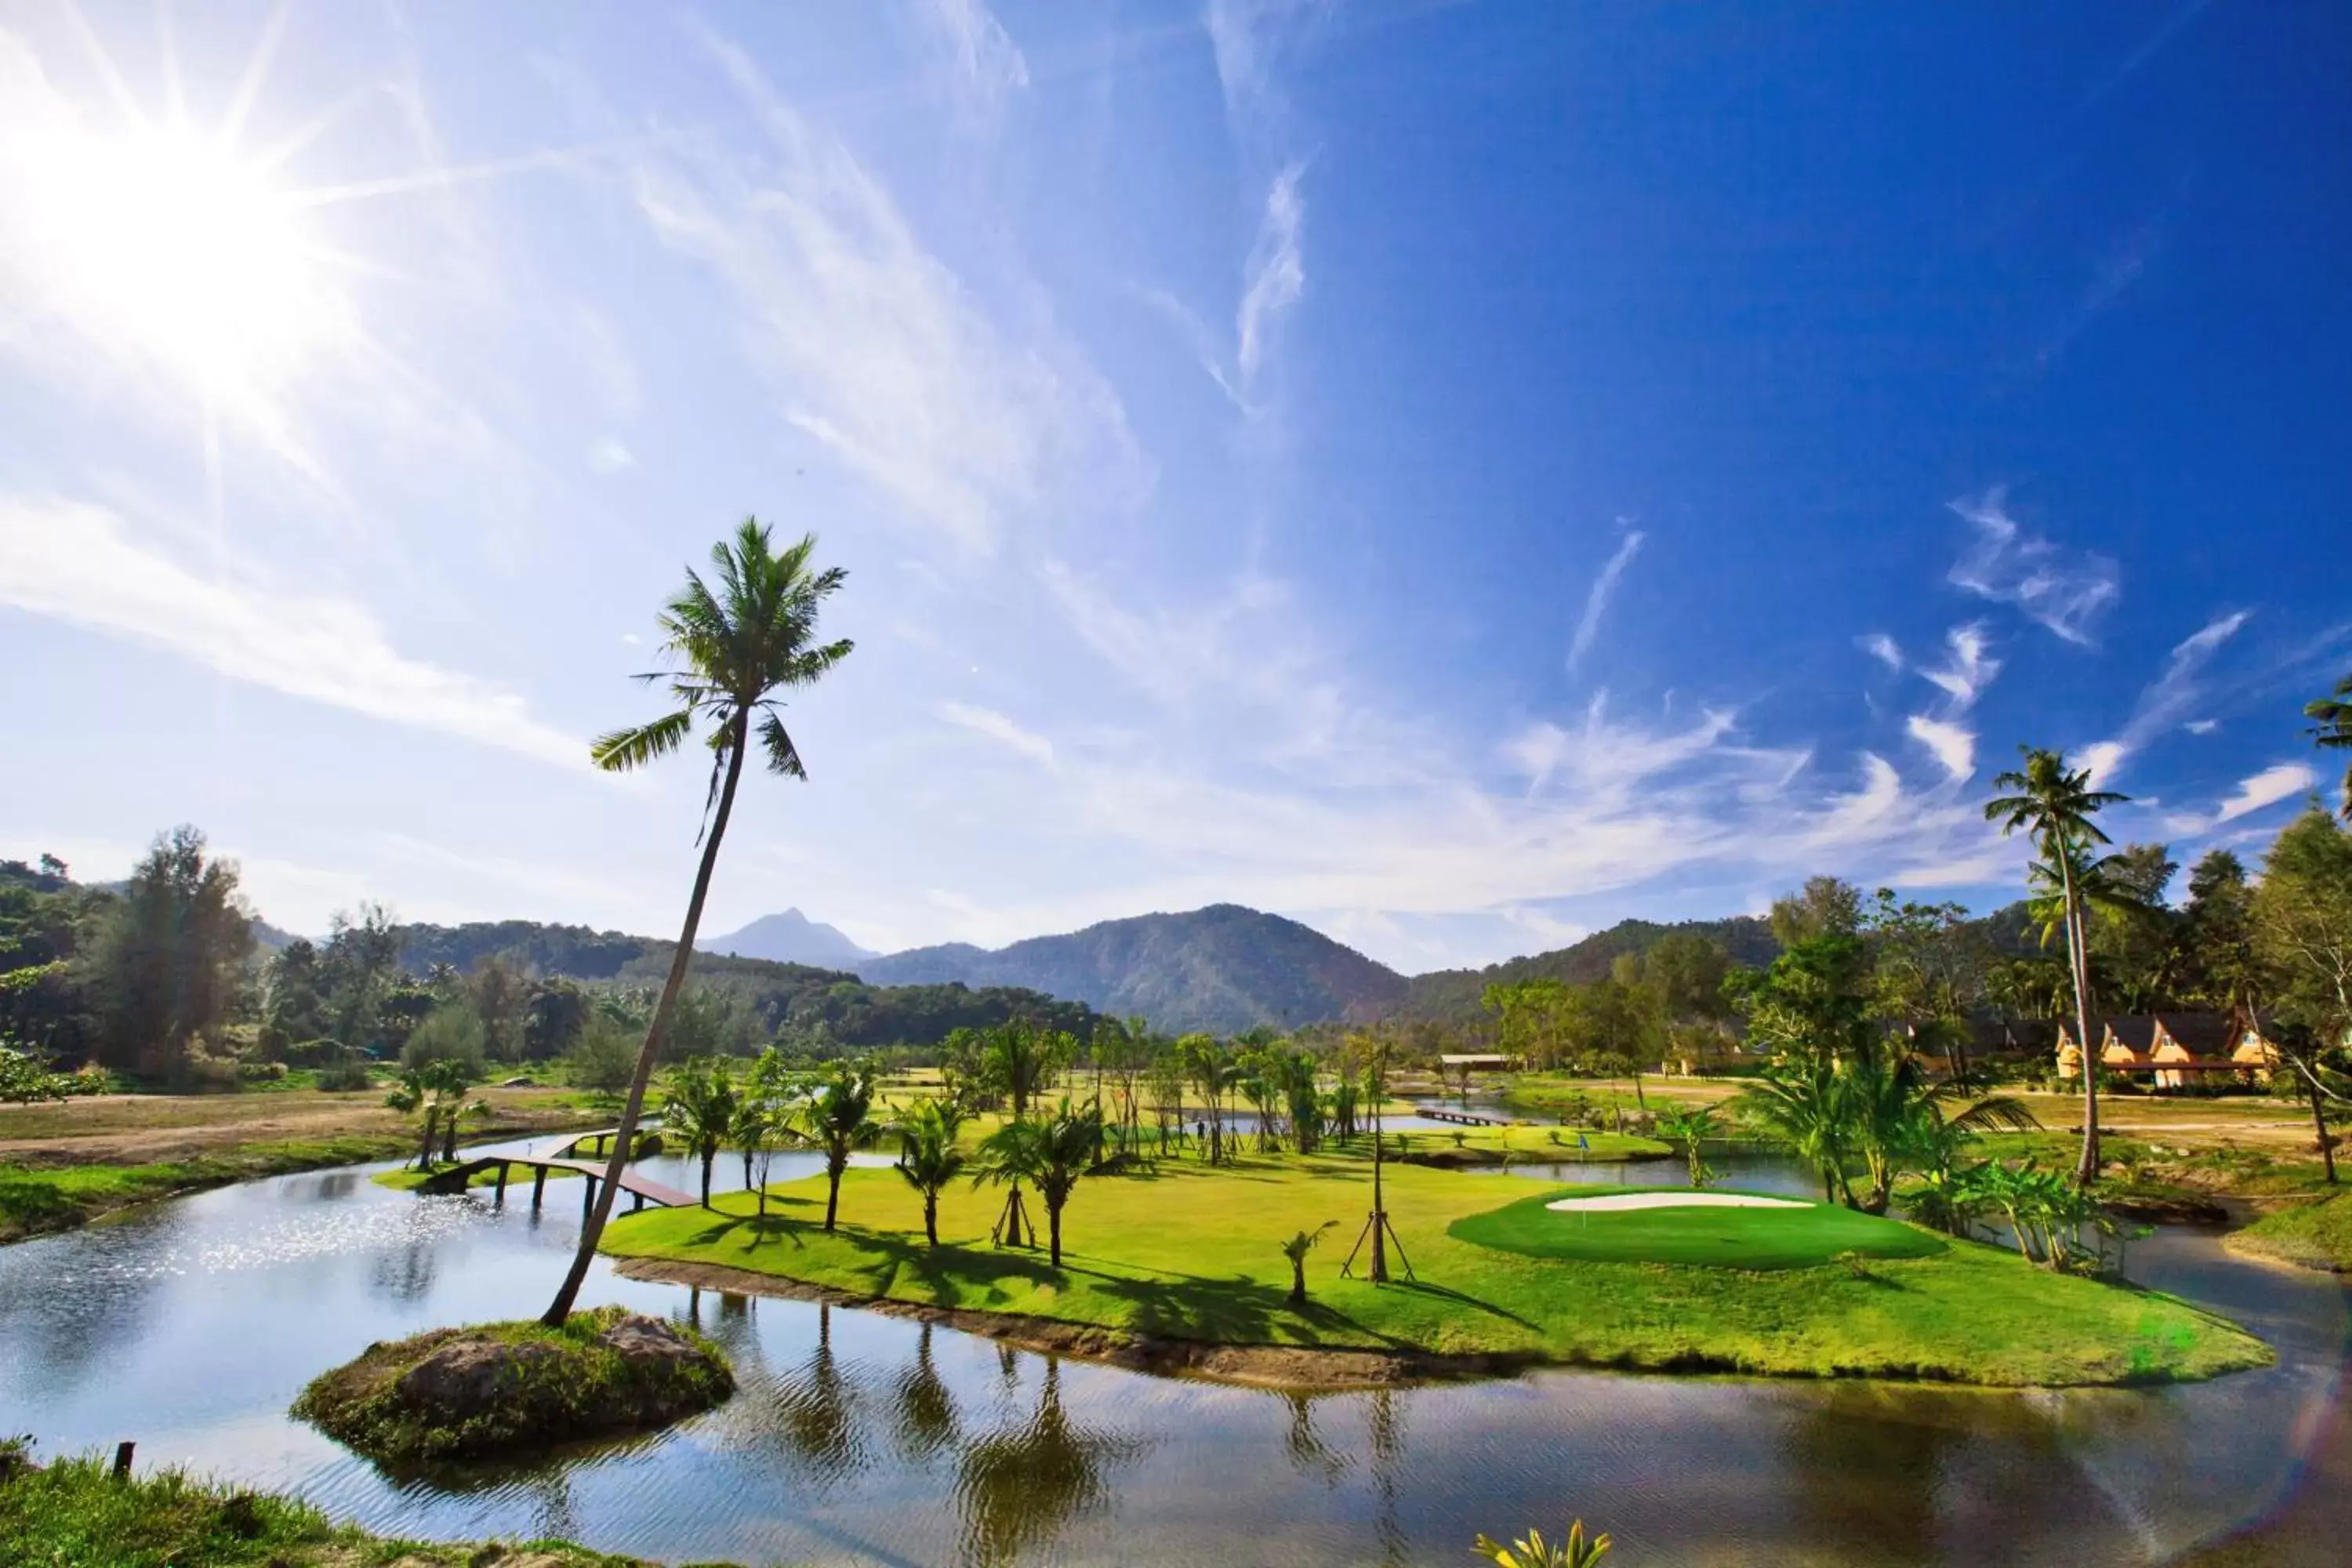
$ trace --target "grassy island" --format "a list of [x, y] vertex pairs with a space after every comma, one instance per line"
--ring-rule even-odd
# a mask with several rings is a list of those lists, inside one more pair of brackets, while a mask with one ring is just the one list
[[370, 1347], [358, 1359], [315, 1378], [294, 1405], [293, 1413], [371, 1458], [402, 1464], [478, 1457], [653, 1428], [717, 1404], [733, 1391], [733, 1377], [723, 1354], [693, 1330], [628, 1313], [617, 1307], [574, 1314], [560, 1330], [526, 1321], [441, 1330]]
[[[1045, 1348], [1248, 1381], [1311, 1385], [1554, 1363], [1808, 1376], [1865, 1375], [2011, 1386], [2109, 1384], [2199, 1379], [2269, 1363], [2269, 1348], [2229, 1321], [2168, 1296], [2042, 1270], [2006, 1251], [1874, 1220], [1876, 1242], [1914, 1237], [1925, 1257], [1841, 1237], [1832, 1260], [1759, 1269], [1670, 1261], [1529, 1256], [1529, 1248], [1482, 1244], [1476, 1216], [1495, 1216], [1597, 1188], [1534, 1187], [1514, 1178], [1394, 1165], [1388, 1173], [1388, 1210], [1417, 1278], [1383, 1287], [1335, 1277], [1370, 1204], [1367, 1164], [1355, 1156], [1290, 1155], [1211, 1168], [1185, 1160], [1083, 1182], [1066, 1215], [1066, 1267], [1055, 1271], [1039, 1253], [989, 1244], [1003, 1194], [958, 1184], [942, 1194], [938, 1248], [925, 1245], [919, 1198], [892, 1170], [852, 1169], [845, 1179], [838, 1231], [824, 1232], [824, 1184], [817, 1177], [772, 1187], [764, 1222], [748, 1194], [614, 1221], [605, 1243], [633, 1274], [875, 1304]], [[1300, 1310], [1286, 1304], [1290, 1272], [1283, 1240], [1336, 1221], [1310, 1268], [1311, 1300]], [[1834, 1221], [1784, 1214], [1816, 1231]]]
[[69, 1458], [46, 1467], [0, 1474], [0, 1561], [32, 1564], [102, 1564], [116, 1568], [650, 1568], [638, 1559], [604, 1554], [562, 1542], [436, 1543], [384, 1537], [331, 1522], [321, 1511], [298, 1500], [219, 1486], [173, 1470], [117, 1481], [101, 1460]]
[[2232, 1251], [2308, 1268], [2338, 1273], [2352, 1273], [2352, 1193], [2274, 1211], [2225, 1238], [2225, 1245]]

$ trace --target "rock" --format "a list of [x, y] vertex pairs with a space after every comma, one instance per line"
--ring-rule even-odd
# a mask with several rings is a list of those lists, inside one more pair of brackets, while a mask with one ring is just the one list
[[666, 1321], [643, 1315], [632, 1315], [600, 1334], [597, 1342], [630, 1363], [642, 1365], [691, 1362], [704, 1359], [702, 1352]]
[[507, 1343], [494, 1339], [467, 1337], [452, 1340], [437, 1348], [402, 1374], [397, 1384], [400, 1395], [411, 1404], [457, 1416], [478, 1411], [526, 1383], [533, 1365], [557, 1357], [561, 1352], [545, 1342]]
[[535, 1080], [528, 1076], [516, 1076], [502, 1081], [499, 1087], [510, 1089], [515, 1088], [536, 1087]]

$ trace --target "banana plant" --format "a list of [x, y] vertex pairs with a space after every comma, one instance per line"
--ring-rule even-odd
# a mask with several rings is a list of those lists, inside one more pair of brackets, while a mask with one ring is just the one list
[[1530, 1530], [1528, 1536], [1506, 1545], [1480, 1533], [1474, 1543], [1474, 1551], [1496, 1563], [1498, 1568], [1587, 1568], [1600, 1562], [1613, 1544], [1607, 1533], [1599, 1533], [1587, 1540], [1581, 1519], [1572, 1521], [1565, 1539], [1556, 1544], [1547, 1542], [1540, 1531]]

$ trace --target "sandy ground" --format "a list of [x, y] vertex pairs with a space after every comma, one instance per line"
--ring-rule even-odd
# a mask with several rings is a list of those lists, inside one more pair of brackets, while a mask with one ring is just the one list
[[[200, 1096], [97, 1096], [48, 1104], [0, 1110], [0, 1162], [45, 1164], [139, 1163], [176, 1160], [248, 1144], [351, 1135], [413, 1133], [414, 1121], [383, 1107], [382, 1090], [338, 1094], [294, 1090]], [[479, 1137], [596, 1126], [610, 1120], [610, 1114], [567, 1106], [549, 1090], [492, 1089], [480, 1091], [492, 1114], [465, 1131], [468, 1142]]]
[[1806, 1208], [1811, 1205], [1799, 1201], [1751, 1194], [1693, 1190], [1685, 1192], [1651, 1192], [1618, 1194], [1558, 1200], [1545, 1205], [1546, 1209], [1563, 1212], [1623, 1211], [1682, 1207]]

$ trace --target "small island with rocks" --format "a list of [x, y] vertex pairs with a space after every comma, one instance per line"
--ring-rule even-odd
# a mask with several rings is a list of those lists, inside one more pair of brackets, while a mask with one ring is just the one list
[[496, 1456], [651, 1430], [715, 1405], [734, 1392], [734, 1378], [724, 1354], [699, 1332], [669, 1321], [608, 1307], [576, 1314], [559, 1329], [534, 1321], [490, 1323], [432, 1331], [405, 1340], [373, 1343], [355, 1360], [320, 1375], [298, 1397], [292, 1413], [381, 1464], [409, 1465]]

